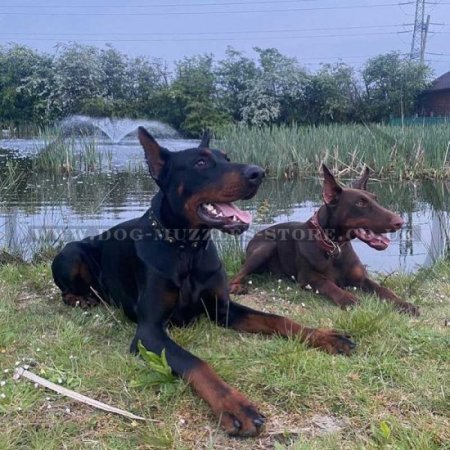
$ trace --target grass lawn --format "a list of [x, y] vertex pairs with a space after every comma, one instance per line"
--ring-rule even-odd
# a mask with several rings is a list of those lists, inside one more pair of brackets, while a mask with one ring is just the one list
[[[64, 306], [51, 280], [49, 264], [0, 266], [0, 449], [163, 449], [167, 448], [186, 449], [208, 448], [227, 449], [331, 449], [352, 448], [439, 449], [450, 448], [450, 330], [446, 322], [450, 317], [450, 261], [443, 261], [413, 277], [391, 276], [384, 282], [421, 307], [422, 315], [418, 319], [400, 315], [368, 296], [361, 296], [361, 305], [350, 312], [340, 311], [328, 301], [307, 291], [298, 291], [293, 284], [254, 277], [249, 295], [239, 298], [243, 303], [290, 316], [310, 326], [330, 326], [348, 331], [359, 344], [355, 355], [349, 358], [333, 356], [307, 348], [298, 341], [244, 334], [218, 328], [204, 319], [187, 329], [175, 329], [171, 332], [175, 340], [210, 363], [224, 379], [251, 398], [268, 418], [266, 430], [256, 439], [236, 439], [227, 437], [220, 429], [205, 403], [197, 398], [183, 381], [158, 384], [152, 370], [140, 359], [129, 355], [128, 350], [135, 326], [126, 321], [119, 311], [98, 307], [87, 312]], [[35, 373], [84, 394], [150, 419], [146, 424], [94, 409], [35, 386], [27, 380], [13, 381], [14, 366], [31, 362]]]

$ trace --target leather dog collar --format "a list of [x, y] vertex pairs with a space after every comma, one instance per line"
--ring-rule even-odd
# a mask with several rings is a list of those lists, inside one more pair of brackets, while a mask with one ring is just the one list
[[346, 241], [340, 243], [336, 242], [331, 239], [320, 225], [318, 217], [318, 211], [316, 211], [313, 216], [309, 219], [309, 223], [312, 229], [315, 230], [314, 236], [319, 247], [325, 252], [328, 257], [333, 258], [338, 258], [341, 253], [342, 246], [345, 245]]
[[[210, 237], [210, 229], [205, 232], [201, 230], [174, 230], [168, 229], [163, 226], [154, 213], [152, 209], [150, 209], [148, 215], [151, 227], [158, 233], [158, 237], [162, 240], [177, 247], [182, 250], [188, 247], [190, 248], [197, 249], [205, 247], [209, 241]], [[179, 232], [182, 236], [176, 236]], [[195, 232], [191, 234], [191, 231]]]

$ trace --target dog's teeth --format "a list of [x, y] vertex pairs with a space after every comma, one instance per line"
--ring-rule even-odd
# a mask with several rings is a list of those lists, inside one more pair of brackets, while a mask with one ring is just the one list
[[223, 217], [223, 214], [224, 213], [220, 212], [216, 215], [219, 217]]

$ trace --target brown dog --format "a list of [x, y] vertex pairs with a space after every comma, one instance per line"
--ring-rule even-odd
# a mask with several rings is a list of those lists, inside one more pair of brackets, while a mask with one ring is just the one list
[[361, 177], [353, 183], [352, 188], [345, 188], [339, 185], [327, 167], [323, 165], [324, 182], [323, 187], [323, 196], [324, 204], [306, 223], [296, 222], [278, 224], [258, 232], [248, 244], [245, 263], [236, 277], [231, 281], [230, 288], [231, 293], [238, 294], [244, 292], [243, 281], [248, 274], [269, 272], [275, 275], [288, 277], [294, 279], [303, 287], [310, 285], [315, 291], [326, 296], [342, 308], [356, 304], [358, 300], [354, 294], [342, 288], [349, 286], [355, 286], [367, 292], [375, 293], [378, 297], [392, 303], [398, 310], [415, 315], [419, 314], [418, 307], [401, 299], [393, 292], [370, 279], [367, 272], [352, 247], [351, 239], [358, 238], [376, 250], [384, 250], [389, 244], [389, 239], [381, 233], [398, 231], [404, 223], [401, 217], [383, 207], [378, 203], [375, 195], [366, 191], [366, 185], [369, 178], [369, 168], [365, 169]]

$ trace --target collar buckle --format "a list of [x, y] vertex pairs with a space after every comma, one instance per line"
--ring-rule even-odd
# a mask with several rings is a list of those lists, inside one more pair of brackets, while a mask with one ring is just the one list
[[341, 245], [330, 238], [326, 233], [324, 229], [320, 226], [318, 216], [318, 211], [316, 211], [313, 216], [309, 221], [312, 226], [317, 232], [315, 236], [319, 246], [323, 250], [324, 250], [327, 256], [331, 258], [338, 258], [341, 254], [342, 250]]

